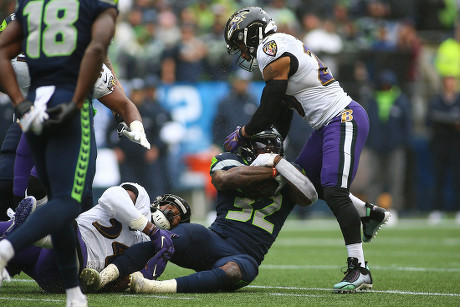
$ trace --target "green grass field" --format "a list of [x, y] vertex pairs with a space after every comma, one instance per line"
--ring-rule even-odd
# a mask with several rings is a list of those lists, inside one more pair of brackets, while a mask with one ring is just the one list
[[[292, 219], [287, 222], [260, 268], [260, 274], [251, 285], [233, 293], [203, 294], [145, 295], [134, 295], [129, 293], [99, 294], [88, 294], [89, 306], [210, 306], [389, 306], [460, 306], [460, 226], [452, 220], [447, 220], [437, 226], [429, 226], [424, 219], [402, 219], [396, 226], [383, 228], [372, 243], [364, 245], [364, 251], [374, 279], [374, 288], [370, 292], [351, 294], [332, 294], [331, 286], [344, 276], [339, 270], [346, 264], [346, 250], [336, 221], [331, 219], [314, 219], [302, 221]], [[11, 283], [4, 283], [0, 291], [0, 306], [65, 306], [65, 296], [60, 294], [46, 294], [24, 274], [15, 277]], [[160, 279], [167, 279], [193, 272], [170, 264]]]

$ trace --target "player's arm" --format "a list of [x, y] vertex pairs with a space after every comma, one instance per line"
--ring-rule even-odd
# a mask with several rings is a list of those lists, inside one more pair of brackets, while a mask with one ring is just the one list
[[274, 175], [278, 173], [284, 178], [288, 185], [291, 199], [297, 204], [301, 206], [308, 206], [316, 202], [319, 197], [313, 184], [300, 168], [297, 167], [277, 154], [271, 153], [265, 153], [263, 154], [259, 154], [256, 159], [252, 162], [251, 167], [256, 166], [263, 166], [267, 168], [275, 170]]
[[291, 61], [289, 56], [282, 56], [265, 67], [263, 71], [263, 78], [266, 84], [263, 90], [259, 106], [249, 122], [240, 130], [243, 137], [248, 137], [256, 133], [265, 129], [275, 122], [282, 106], [281, 102], [284, 98], [287, 88], [290, 69], [290, 63]]
[[99, 98], [98, 100], [107, 107], [115, 113], [120, 114], [125, 121], [128, 125], [137, 120], [137, 121], [142, 122], [141, 116], [137, 108], [134, 104], [126, 95], [122, 87], [117, 85], [114, 89], [113, 92], [105, 96]]
[[133, 185], [129, 184], [125, 184], [121, 186], [114, 186], [107, 189], [101, 196], [98, 201], [99, 205], [114, 218], [124, 225], [128, 225], [132, 229], [143, 231], [147, 226], [151, 226], [147, 218], [138, 211], [135, 207], [135, 203], [138, 193], [143, 193]]
[[21, 52], [21, 44], [23, 37], [20, 24], [17, 20], [13, 20], [8, 25], [2, 33], [1, 31], [0, 40], [0, 87], [10, 98], [15, 106], [24, 101], [24, 97], [21, 92], [18, 84], [14, 70], [11, 64], [11, 60]]
[[99, 69], [95, 69], [96, 67], [100, 68], [107, 53], [107, 49], [114, 34], [117, 15], [117, 12], [115, 8], [109, 8], [98, 15], [92, 26], [92, 39], [86, 50], [80, 66], [79, 75], [75, 92], [72, 100], [80, 109], [92, 89], [99, 75]]
[[211, 175], [212, 179], [212, 183], [216, 189], [221, 191], [243, 189], [254, 184], [258, 183], [262, 181], [268, 180], [273, 178], [273, 173], [271, 168], [256, 166], [237, 166], [239, 167], [234, 167], [228, 170], [218, 170], [214, 171]]

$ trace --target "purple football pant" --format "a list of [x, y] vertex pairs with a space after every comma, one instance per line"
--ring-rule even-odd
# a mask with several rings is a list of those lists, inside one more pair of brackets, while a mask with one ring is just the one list
[[25, 192], [27, 188], [28, 184], [29, 177], [32, 169], [34, 165], [34, 161], [28, 144], [26, 139], [25, 134], [22, 134], [16, 151], [16, 155], [14, 167], [14, 175], [13, 192], [15, 196], [21, 197], [21, 198], [25, 196]]
[[[31, 245], [18, 253], [8, 262], [7, 269], [10, 275], [12, 276], [23, 272], [35, 280], [40, 287], [45, 291], [51, 293], [63, 293], [64, 291], [61, 278], [56, 261], [56, 257], [54, 249], [46, 249]], [[87, 260], [87, 253], [86, 246], [81, 238], [80, 232], [77, 230], [80, 251], [78, 252], [80, 260], [81, 269], [86, 266]], [[12, 223], [12, 221], [5, 222], [0, 222], [0, 237]]]
[[369, 132], [369, 120], [366, 112], [362, 106], [353, 100], [340, 114], [332, 119], [328, 124], [317, 130], [314, 130], [298, 156], [295, 162], [305, 170], [306, 174], [315, 186], [318, 191], [322, 191], [322, 187], [336, 187], [349, 188], [357, 172], [360, 156]]

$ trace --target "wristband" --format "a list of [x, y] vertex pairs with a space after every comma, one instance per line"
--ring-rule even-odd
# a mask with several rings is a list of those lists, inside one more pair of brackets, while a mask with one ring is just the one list
[[275, 178], [278, 174], [279, 176], [279, 174], [278, 170], [274, 167], [272, 169], [272, 178]]

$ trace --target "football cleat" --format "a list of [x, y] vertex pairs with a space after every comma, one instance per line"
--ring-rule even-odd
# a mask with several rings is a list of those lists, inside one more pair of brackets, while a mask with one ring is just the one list
[[12, 232], [22, 224], [24, 223], [24, 222], [31, 213], [35, 210], [36, 206], [36, 201], [35, 197], [31, 196], [29, 196], [21, 200], [21, 201], [15, 211], [14, 217], [12, 218], [13, 222], [8, 229], [4, 232], [4, 237], [11, 233]]
[[80, 286], [82, 290], [83, 293], [96, 293], [101, 287], [101, 277], [99, 272], [91, 268], [84, 268], [80, 274], [79, 278]]
[[367, 243], [371, 242], [383, 225], [387, 223], [391, 217], [391, 213], [385, 209], [368, 203], [366, 203], [366, 216], [361, 218], [363, 226], [363, 232], [362, 241]]
[[372, 289], [373, 284], [371, 274], [366, 261], [366, 268], [361, 267], [359, 263], [357, 258], [349, 257], [347, 259], [348, 265], [347, 270], [344, 272], [345, 276], [342, 281], [334, 285], [333, 289], [335, 293], [353, 293], [359, 291], [363, 291]]

